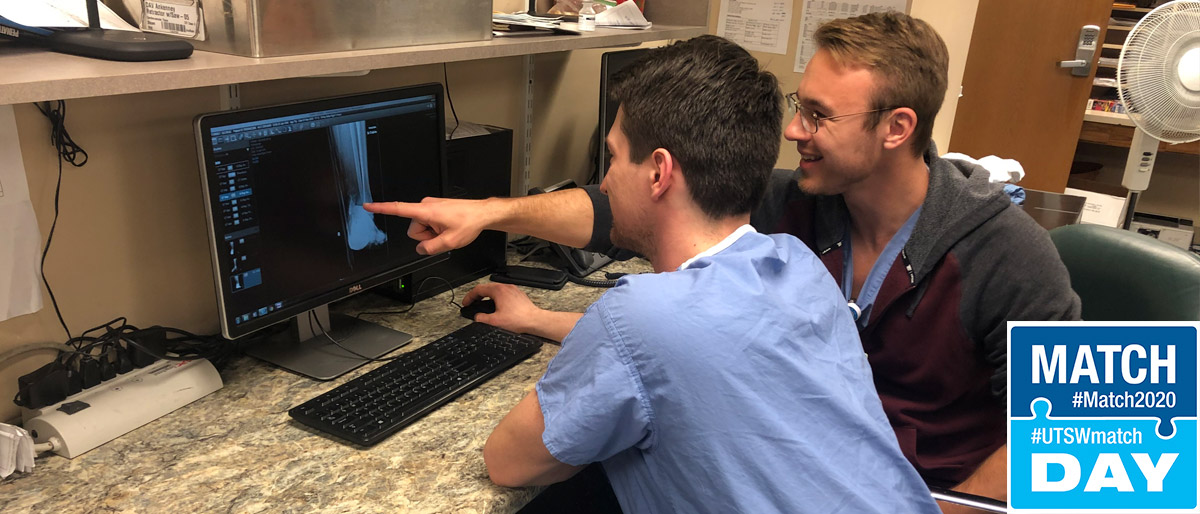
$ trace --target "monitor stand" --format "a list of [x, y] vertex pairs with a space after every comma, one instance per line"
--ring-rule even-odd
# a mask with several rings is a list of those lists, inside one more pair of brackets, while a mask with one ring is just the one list
[[[359, 354], [373, 358], [381, 357], [407, 344], [412, 340], [412, 335], [342, 314], [329, 314], [327, 306], [322, 306], [297, 316], [290, 321], [291, 326], [285, 331], [246, 349], [247, 354], [299, 374], [319, 380], [330, 380], [370, 362], [351, 353], [331, 342], [321, 331], [320, 327], [325, 327], [329, 335], [343, 346]], [[314, 319], [310, 324], [310, 312], [320, 323], [319, 327]]]

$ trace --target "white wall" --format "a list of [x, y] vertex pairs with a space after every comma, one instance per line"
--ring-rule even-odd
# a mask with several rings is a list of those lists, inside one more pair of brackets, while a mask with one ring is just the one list
[[934, 126], [933, 138], [940, 151], [945, 152], [949, 147], [953, 123], [975, 21], [978, 0], [911, 0], [910, 15], [928, 21], [938, 32], [946, 42], [950, 57], [947, 94]]
[[[90, 154], [85, 167], [64, 166], [59, 218], [44, 269], [73, 335], [123, 315], [135, 326], [165, 325], [198, 333], [218, 332], [216, 304], [192, 124], [195, 115], [220, 110], [217, 87], [180, 90], [68, 100], [66, 126], [73, 139]], [[521, 57], [450, 63], [448, 73], [457, 113], [465, 120], [516, 128], [523, 117]], [[244, 108], [443, 80], [441, 64], [370, 72], [364, 77], [304, 78], [244, 84], [240, 89]], [[19, 139], [34, 208], [43, 237], [51, 226], [58, 158], [49, 143], [49, 124], [32, 104], [14, 105]], [[0, 322], [0, 352], [30, 343], [66, 341], [48, 297], [41, 311]], [[9, 399], [15, 395], [17, 378], [51, 360], [52, 352], [32, 352], [0, 364], [0, 420], [8, 420], [19, 413]]]
[[[944, 151], [948, 147], [954, 116], [973, 29], [978, 0], [910, 0], [909, 13], [930, 23], [946, 41], [950, 55], [947, 96], [941, 110], [935, 121], [933, 138], [940, 150]], [[801, 25], [801, 16], [804, 0], [794, 0], [792, 21], [787, 54], [781, 55], [762, 52], [752, 52], [766, 68], [778, 77], [785, 92], [793, 91], [798, 84], [801, 74], [794, 72], [795, 52]], [[777, 166], [785, 168], [796, 167], [798, 159], [793, 142], [781, 141], [781, 150]], [[712, 0], [710, 7], [709, 32], [716, 33], [720, 10], [720, 0]]]

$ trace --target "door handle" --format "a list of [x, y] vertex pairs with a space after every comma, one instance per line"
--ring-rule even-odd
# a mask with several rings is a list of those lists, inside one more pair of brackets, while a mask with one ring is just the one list
[[1076, 47], [1076, 54], [1074, 60], [1062, 61], [1059, 62], [1059, 67], [1071, 69], [1072, 75], [1086, 77], [1090, 71], [1090, 64], [1099, 45], [1098, 41], [1100, 29], [1097, 25], [1086, 25], [1081, 28]]

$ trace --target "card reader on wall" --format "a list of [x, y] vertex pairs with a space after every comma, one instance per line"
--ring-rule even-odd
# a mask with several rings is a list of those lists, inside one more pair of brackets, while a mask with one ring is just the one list
[[204, 358], [190, 361], [171, 361], [163, 360], [104, 382], [67, 398], [61, 402], [36, 409], [23, 409], [23, 425], [37, 443], [53, 442], [56, 454], [69, 458], [74, 458], [209, 394], [221, 388], [223, 384], [219, 375], [211, 363]]

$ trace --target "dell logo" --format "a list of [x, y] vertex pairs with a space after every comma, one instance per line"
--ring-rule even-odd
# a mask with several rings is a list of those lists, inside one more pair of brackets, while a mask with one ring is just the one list
[[357, 284], [355, 285], [350, 287], [348, 292], [351, 293], [355, 293], [359, 292], [363, 290], [363, 286], [361, 284]]

